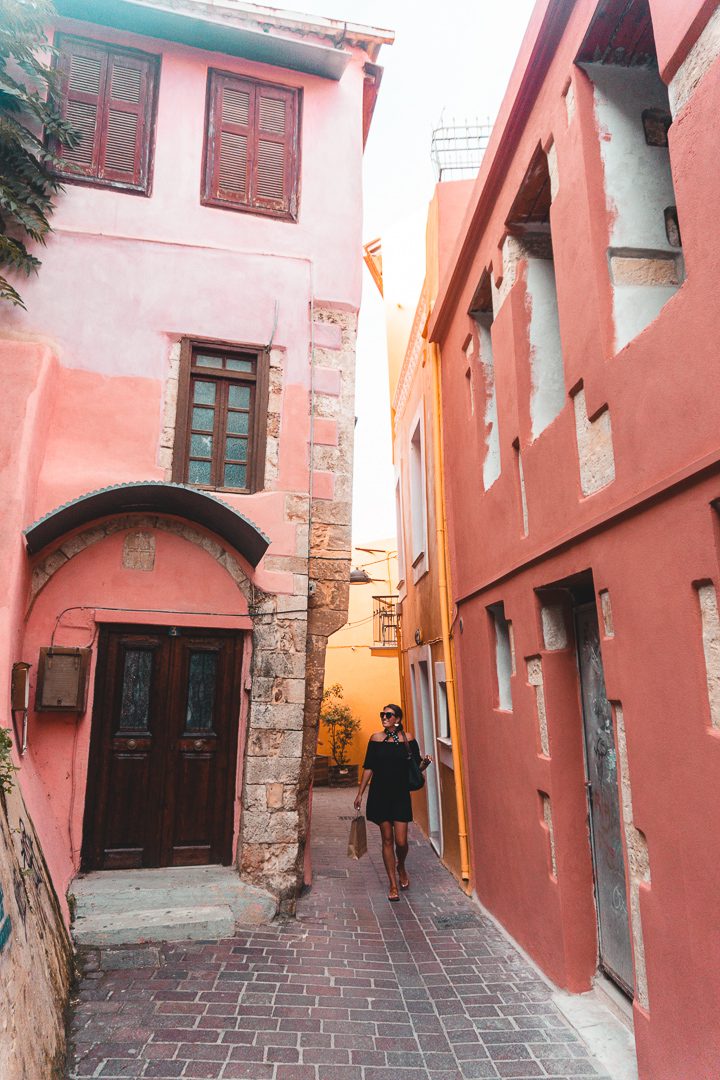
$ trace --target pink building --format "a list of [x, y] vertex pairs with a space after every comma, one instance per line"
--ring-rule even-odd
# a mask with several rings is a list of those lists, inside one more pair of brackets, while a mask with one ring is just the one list
[[717, 1075], [720, 1060], [717, 817], [720, 774], [720, 650], [718, 534], [720, 396], [717, 391], [717, 270], [719, 194], [715, 130], [720, 94], [720, 8], [697, 0], [538, 0], [463, 226], [429, 322], [429, 338], [441, 347], [445, 476], [455, 619], [454, 630], [467, 782], [473, 884], [480, 899], [557, 984], [575, 993], [601, 987], [634, 1025], [640, 1076], [646, 1080], [704, 1080]]
[[59, 17], [49, 34], [58, 52], [66, 113], [83, 137], [66, 157], [66, 194], [60, 195], [39, 279], [21, 285], [28, 311], [3, 309], [0, 324], [2, 380], [0, 463], [3, 495], [0, 694], [7, 700], [13, 663], [31, 664], [27, 747], [17, 774], [61, 903], [78, 870], [236, 862], [242, 877], [271, 890], [290, 911], [302, 871], [309, 780], [315, 748], [327, 636], [345, 623], [348, 603], [355, 338], [361, 279], [362, 154], [381, 75], [375, 61], [388, 32], [236, 2], [58, 0]]

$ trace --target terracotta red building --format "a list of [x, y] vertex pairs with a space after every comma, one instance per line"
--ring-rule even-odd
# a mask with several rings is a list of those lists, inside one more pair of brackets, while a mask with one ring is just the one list
[[528, 29], [451, 264], [429, 320], [429, 336], [441, 349], [444, 449], [456, 653], [468, 802], [473, 885], [479, 898], [558, 985], [577, 993], [604, 979], [631, 1004], [640, 1074], [646, 1080], [707, 1080], [720, 1068], [717, 816], [720, 773], [720, 623], [718, 619], [720, 455], [716, 293], [720, 207], [715, 129], [720, 99], [720, 10], [700, 0], [539, 0]]

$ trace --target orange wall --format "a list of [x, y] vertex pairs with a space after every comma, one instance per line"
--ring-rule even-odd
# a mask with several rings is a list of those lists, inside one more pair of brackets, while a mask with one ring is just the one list
[[[344, 688], [344, 700], [362, 723], [350, 751], [350, 763], [362, 764], [367, 742], [373, 732], [380, 730], [379, 710], [389, 702], [400, 703], [399, 669], [396, 650], [389, 650], [384, 654], [373, 647], [373, 596], [396, 593], [397, 579], [396, 540], [372, 540], [353, 549], [352, 568], [364, 569], [373, 580], [368, 584], [351, 583], [348, 624], [329, 638], [326, 659], [325, 687], [338, 683]], [[326, 730], [321, 723], [317, 753], [330, 754]]]

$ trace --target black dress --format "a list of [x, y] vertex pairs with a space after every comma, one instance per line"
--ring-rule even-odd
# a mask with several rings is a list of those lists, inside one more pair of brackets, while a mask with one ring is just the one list
[[[404, 740], [397, 743], [390, 741], [385, 742], [369, 740], [363, 768], [372, 770], [373, 774], [370, 785], [366, 808], [366, 818], [377, 824], [387, 821], [409, 822], [413, 820], [408, 771], [408, 755]], [[418, 745], [415, 739], [408, 739], [408, 749], [419, 764], [421, 759]]]

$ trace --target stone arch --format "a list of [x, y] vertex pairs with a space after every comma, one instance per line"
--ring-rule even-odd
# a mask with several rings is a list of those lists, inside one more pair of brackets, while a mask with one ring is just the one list
[[30, 604], [32, 605], [40, 592], [56, 573], [72, 559], [91, 546], [114, 534], [127, 530], [144, 528], [161, 530], [178, 536], [204, 550], [223, 567], [245, 598], [251, 610], [264, 595], [249, 579], [239, 560], [211, 535], [181, 520], [152, 514], [135, 513], [119, 516], [95, 523], [71, 536], [33, 566], [30, 588]]

